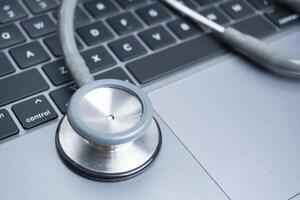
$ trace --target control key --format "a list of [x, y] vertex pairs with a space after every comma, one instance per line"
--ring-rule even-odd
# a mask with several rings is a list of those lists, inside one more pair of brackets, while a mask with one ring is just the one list
[[57, 114], [46, 98], [42, 95], [39, 96], [20, 103], [13, 106], [12, 107], [13, 112], [14, 112], [24, 129], [29, 129], [47, 122], [51, 120], [55, 119], [59, 116]]

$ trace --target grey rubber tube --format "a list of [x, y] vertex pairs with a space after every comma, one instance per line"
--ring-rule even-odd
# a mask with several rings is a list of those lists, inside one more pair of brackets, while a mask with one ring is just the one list
[[89, 70], [84, 60], [80, 54], [77, 48], [76, 44], [74, 26], [74, 20], [75, 12], [78, 0], [63, 0], [62, 3], [59, 15], [59, 34], [63, 52], [67, 67], [76, 82], [79, 87], [91, 82], [95, 80], [94, 79]]
[[222, 40], [242, 54], [249, 58], [255, 62], [267, 68], [272, 71], [285, 76], [296, 78], [300, 78], [300, 60], [292, 59], [294, 58], [289, 58], [285, 55], [280, 54], [280, 53], [271, 47], [257, 39], [251, 36], [242, 33], [232, 28], [226, 28], [224, 32], [219, 34]]
[[300, 0], [276, 0], [280, 3], [283, 4], [296, 11], [299, 13], [300, 13]]

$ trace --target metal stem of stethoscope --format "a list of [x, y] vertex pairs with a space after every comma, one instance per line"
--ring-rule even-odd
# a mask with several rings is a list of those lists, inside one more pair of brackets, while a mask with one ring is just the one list
[[[288, 57], [280, 53], [264, 43], [257, 39], [232, 28], [227, 28], [220, 25], [213, 21], [208, 19], [192, 9], [186, 6], [182, 3], [176, 0], [161, 0], [165, 3], [182, 14], [186, 16], [194, 21], [203, 25], [210, 28], [218, 37], [228, 45], [234, 48], [238, 52], [249, 58], [260, 65], [278, 74], [285, 76], [296, 78], [300, 78], [300, 60]], [[300, 0], [278, 0], [279, 2], [284, 3], [299, 11], [300, 13]]]
[[60, 156], [67, 166], [79, 174], [89, 178], [97, 180], [110, 181], [122, 180], [136, 175], [145, 170], [155, 158], [160, 150], [161, 142], [161, 134], [159, 126], [153, 117], [153, 109], [149, 98], [139, 88], [132, 84], [122, 81], [106, 79], [108, 80], [95, 81], [79, 52], [76, 46], [74, 28], [74, 15], [78, 0], [63, 0], [60, 13], [59, 33], [63, 51], [68, 68], [79, 88], [72, 97], [69, 104], [67, 114], [61, 121], [58, 127], [56, 137], [56, 146]]

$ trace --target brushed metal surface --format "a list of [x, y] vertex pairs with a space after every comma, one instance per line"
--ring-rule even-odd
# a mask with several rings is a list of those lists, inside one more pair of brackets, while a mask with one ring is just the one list
[[95, 89], [87, 93], [83, 98], [80, 105], [78, 105], [78, 113], [82, 113], [78, 116], [81, 121], [87, 124], [90, 128], [94, 130], [112, 134], [118, 133], [129, 129], [135, 126], [141, 118], [143, 112], [143, 108], [138, 98], [135, 96], [123, 90], [115, 88], [110, 88], [101, 88]]
[[[150, 97], [155, 108], [158, 113], [180, 139], [231, 199], [255, 200], [286, 200], [300, 192], [300, 152], [300, 81], [280, 77], [263, 70], [240, 58], [232, 58], [226, 60], [198, 73], [150, 93]], [[295, 56], [300, 57], [300, 48], [299, 44], [300, 32], [275, 40], [271, 45]]]

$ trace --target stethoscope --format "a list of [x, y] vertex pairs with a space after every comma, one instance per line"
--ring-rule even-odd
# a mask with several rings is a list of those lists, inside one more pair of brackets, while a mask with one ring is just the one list
[[[71, 169], [81, 175], [95, 180], [116, 181], [132, 177], [144, 171], [158, 155], [162, 141], [162, 135], [159, 125], [155, 119], [151, 102], [145, 93], [135, 85], [122, 81], [108, 79], [95, 81], [78, 50], [76, 46], [74, 28], [74, 14], [78, 0], [64, 0], [61, 7], [59, 29], [60, 38], [63, 51], [68, 68], [79, 88], [71, 98], [66, 116], [63, 117], [58, 127], [56, 137], [56, 146], [60, 156], [66, 165]], [[257, 39], [231, 28], [226, 28], [210, 20], [176, 0], [162, 0], [167, 5], [195, 21], [210, 28], [214, 32], [226, 43], [241, 53], [269, 70], [285, 76], [300, 78], [300, 61], [284, 56]], [[290, 6], [300, 13], [300, 0], [277, 0]]]

